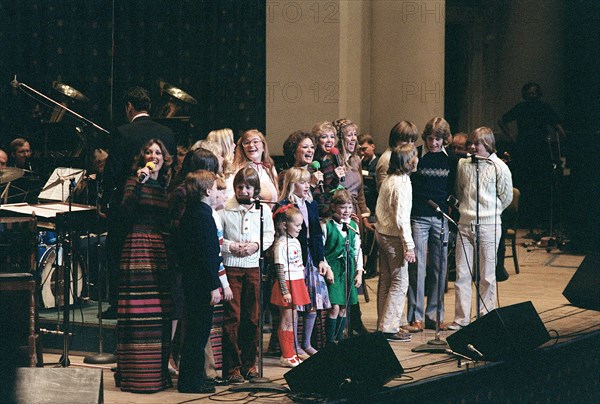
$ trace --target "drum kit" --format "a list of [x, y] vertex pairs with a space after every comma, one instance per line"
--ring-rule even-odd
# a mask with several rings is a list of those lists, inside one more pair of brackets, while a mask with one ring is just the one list
[[[37, 224], [37, 238], [31, 229], [27, 233], [32, 240], [26, 247], [32, 251], [26, 264], [19, 267], [32, 269], [38, 282], [38, 305], [46, 309], [55, 308], [63, 312], [62, 331], [54, 331], [62, 334], [64, 339], [63, 355], [59, 361], [62, 366], [69, 366], [69, 306], [90, 298], [90, 265], [89, 254], [86, 267], [77, 247], [83, 245], [83, 233], [87, 233], [88, 255], [90, 243], [90, 226], [99, 223], [96, 207], [84, 205], [76, 206], [72, 203], [76, 176], [83, 176], [86, 171], [63, 168], [63, 172], [57, 167], [57, 158], [77, 159], [79, 164], [91, 154], [90, 142], [84, 129], [109, 134], [107, 130], [69, 108], [78, 103], [87, 103], [90, 99], [77, 89], [60, 81], [53, 81], [52, 86], [56, 100], [45, 95], [24, 83], [18, 82], [16, 76], [11, 85], [37, 100], [32, 116], [40, 130], [28, 134], [29, 140], [38, 157], [54, 160], [45, 165], [55, 171], [56, 179], [51, 176], [43, 188], [36, 187], [36, 201], [42, 199], [42, 194], [50, 194], [50, 199], [62, 202], [33, 205], [22, 203], [3, 206], [13, 189], [17, 188], [13, 182], [33, 174], [40, 180], [38, 174], [16, 167], [0, 168], [0, 216], [15, 215], [28, 216], [29, 220]], [[160, 81], [161, 98], [165, 94], [167, 99], [156, 115], [156, 120], [164, 124], [189, 125], [190, 116], [183, 116], [198, 102], [185, 91], [168, 83]], [[100, 285], [98, 286], [99, 346], [100, 354], [90, 357], [88, 363], [109, 363], [114, 361], [113, 356], [102, 354], [102, 326]], [[64, 191], [65, 179], [69, 182], [68, 203], [65, 203]], [[35, 219], [53, 217], [48, 223], [43, 224]], [[15, 248], [8, 246], [7, 255], [14, 254]], [[95, 247], [100, 251], [100, 235]], [[28, 190], [17, 194], [28, 195], [32, 193]], [[0, 224], [0, 239], [5, 235]], [[100, 284], [100, 264], [98, 264], [98, 281]], [[14, 257], [2, 257], [7, 259], [14, 261]], [[24, 220], [20, 217], [7, 219]], [[0, 250], [4, 247], [0, 240]], [[63, 119], [67, 116], [76, 119]], [[50, 212], [46, 217], [44, 212]]]

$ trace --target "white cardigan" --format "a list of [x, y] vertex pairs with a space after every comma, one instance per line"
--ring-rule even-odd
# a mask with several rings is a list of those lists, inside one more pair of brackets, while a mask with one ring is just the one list
[[412, 236], [410, 218], [412, 206], [412, 185], [409, 175], [405, 174], [399, 175], [388, 175], [381, 185], [377, 201], [376, 210], [376, 220], [375, 227], [380, 234], [398, 237], [403, 236], [406, 242], [408, 250], [415, 247]]
[[[226, 201], [224, 209], [218, 211], [223, 229], [223, 239], [222, 252], [224, 265], [226, 266], [247, 268], [258, 267], [260, 254], [260, 250], [250, 256], [244, 257], [238, 257], [233, 254], [230, 248], [233, 242], [253, 242], [260, 243], [260, 210], [255, 208], [253, 204], [251, 209], [239, 204], [235, 196]], [[267, 204], [262, 204], [264, 224], [263, 229], [263, 250], [267, 250], [273, 243], [274, 239], [274, 227], [271, 211]]]
[[[513, 196], [513, 188], [511, 172], [505, 163], [494, 154], [489, 155], [489, 160], [479, 160], [479, 182], [480, 186], [479, 197], [479, 215], [481, 224], [501, 224], [500, 214], [511, 203]], [[477, 192], [476, 179], [476, 164], [469, 159], [460, 159], [458, 163], [456, 186], [456, 196], [460, 203], [459, 209], [460, 215], [460, 224], [471, 224], [476, 223], [476, 196]]]

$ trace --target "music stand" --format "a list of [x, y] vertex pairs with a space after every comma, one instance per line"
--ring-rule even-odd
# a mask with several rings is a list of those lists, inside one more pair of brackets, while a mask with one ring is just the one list
[[53, 172], [40, 193], [38, 197], [39, 200], [56, 201], [60, 201], [65, 202], [69, 196], [69, 186], [68, 181], [73, 178], [77, 184], [79, 182], [85, 173], [85, 169], [58, 167]]

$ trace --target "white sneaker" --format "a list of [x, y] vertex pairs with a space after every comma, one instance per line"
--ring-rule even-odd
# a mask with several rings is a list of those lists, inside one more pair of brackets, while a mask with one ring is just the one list
[[280, 358], [279, 362], [281, 366], [286, 367], [293, 368], [299, 365], [302, 361], [295, 355], [293, 357], [289, 358], [280, 357]]
[[454, 331], [462, 329], [464, 327], [459, 324], [455, 322], [453, 322], [447, 326], [448, 331], [449, 330], [453, 330]]

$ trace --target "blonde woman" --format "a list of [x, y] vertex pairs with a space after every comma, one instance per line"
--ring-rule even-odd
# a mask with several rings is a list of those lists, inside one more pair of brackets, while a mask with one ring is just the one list
[[276, 202], [278, 196], [277, 173], [273, 160], [270, 156], [267, 143], [263, 134], [255, 128], [245, 131], [238, 141], [234, 156], [234, 165], [237, 171], [244, 167], [249, 166], [255, 169], [258, 173], [260, 180], [261, 187], [260, 198], [265, 201], [270, 202]]

